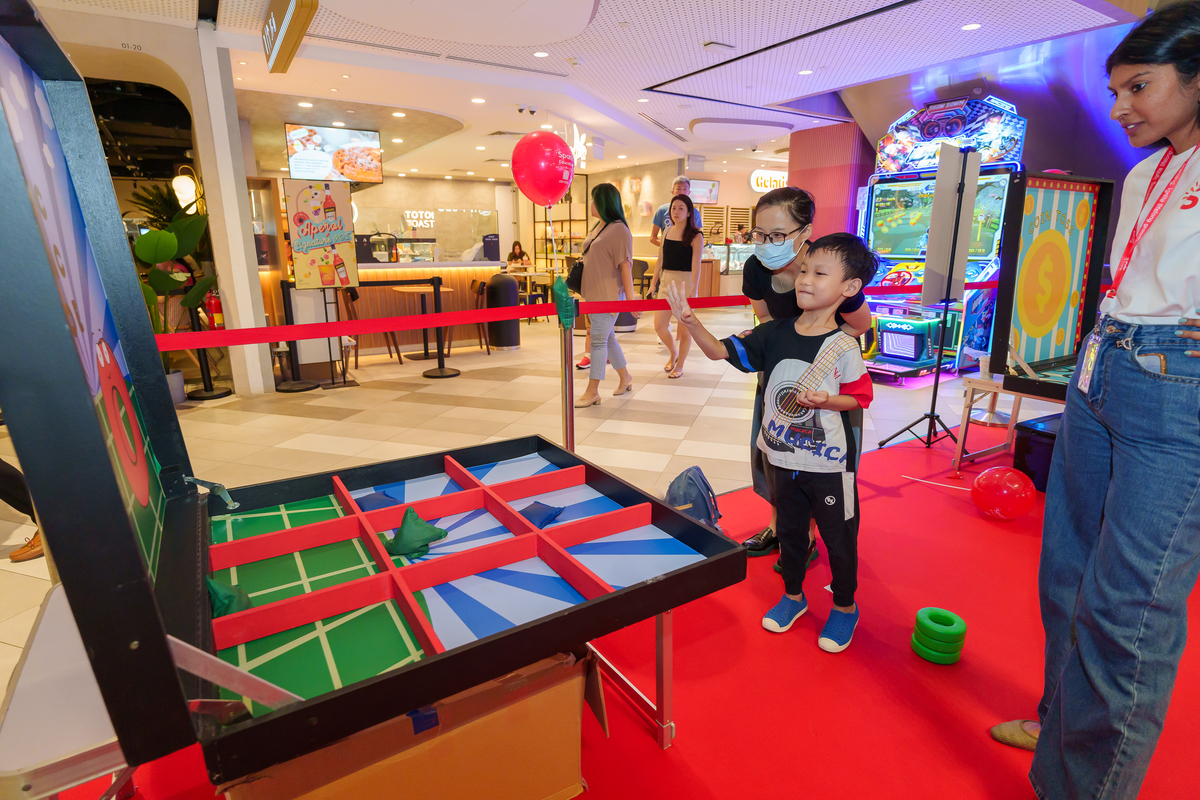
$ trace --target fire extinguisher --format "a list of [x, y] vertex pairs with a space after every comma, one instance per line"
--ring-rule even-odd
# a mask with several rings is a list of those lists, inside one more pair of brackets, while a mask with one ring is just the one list
[[206, 299], [206, 308], [211, 324], [211, 329], [224, 329], [223, 316], [219, 292], [214, 289], [208, 295]]

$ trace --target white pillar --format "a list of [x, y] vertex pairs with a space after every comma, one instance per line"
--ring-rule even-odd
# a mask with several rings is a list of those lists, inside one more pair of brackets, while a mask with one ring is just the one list
[[[262, 327], [265, 323], [265, 313], [253, 240], [242, 143], [228, 50], [216, 46], [213, 23], [200, 20], [197, 31], [205, 95], [193, 101], [206, 104], [211, 125], [210, 135], [198, 135], [196, 139], [213, 244], [224, 319], [227, 328]], [[229, 348], [235, 391], [239, 394], [257, 394], [274, 390], [267, 344]]]

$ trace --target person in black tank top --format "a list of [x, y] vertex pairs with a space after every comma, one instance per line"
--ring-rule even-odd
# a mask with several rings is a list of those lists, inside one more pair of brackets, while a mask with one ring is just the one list
[[[688, 195], [682, 194], [672, 198], [669, 208], [671, 226], [664, 234], [654, 276], [651, 283], [650, 292], [665, 297], [665, 289], [669, 284], [678, 283], [688, 298], [695, 295], [704, 243], [703, 235], [695, 225], [693, 203]], [[677, 325], [677, 340], [673, 341], [670, 332], [671, 311], [657, 311], [654, 322], [657, 335], [671, 354], [664, 369], [670, 378], [680, 378], [692, 339], [685, 326]]]

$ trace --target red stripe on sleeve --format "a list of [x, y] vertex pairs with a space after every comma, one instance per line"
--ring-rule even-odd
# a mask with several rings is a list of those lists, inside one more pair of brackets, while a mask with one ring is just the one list
[[857, 379], [849, 383], [842, 383], [840, 389], [840, 394], [851, 396], [858, 400], [860, 407], [864, 409], [868, 408], [873, 399], [873, 384], [869, 374], [865, 373]]

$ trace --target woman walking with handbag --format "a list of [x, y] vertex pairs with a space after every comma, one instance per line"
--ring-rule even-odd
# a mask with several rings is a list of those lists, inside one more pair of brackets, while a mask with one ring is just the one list
[[[632, 277], [632, 236], [623, 213], [619, 191], [612, 184], [600, 184], [592, 190], [591, 215], [601, 220], [584, 242], [580, 261], [572, 268], [572, 272], [580, 271], [579, 290], [585, 301], [597, 302], [622, 300], [634, 297]], [[587, 388], [574, 404], [577, 408], [600, 404], [599, 385], [605, 376], [606, 365], [609, 361], [620, 377], [620, 383], [613, 395], [618, 396], [631, 391], [632, 381], [623, 352], [613, 330], [618, 314], [590, 314], [590, 379]], [[636, 319], [641, 312], [633, 312]]]

